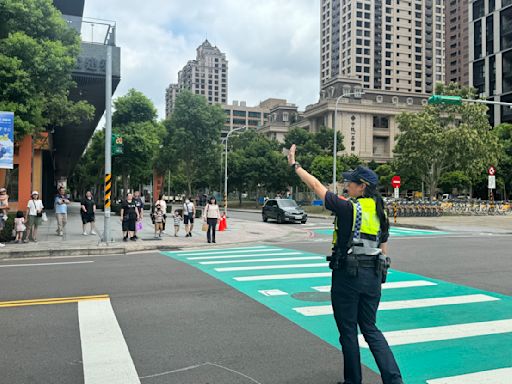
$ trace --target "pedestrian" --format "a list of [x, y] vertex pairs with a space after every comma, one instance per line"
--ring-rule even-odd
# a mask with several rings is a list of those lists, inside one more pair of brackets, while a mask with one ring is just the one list
[[161, 237], [163, 228], [164, 216], [164, 212], [159, 204], [157, 204], [155, 208], [154, 216], [154, 220], [155, 238], [157, 238]]
[[136, 242], [136, 223], [139, 219], [139, 211], [135, 202], [133, 194], [128, 193], [126, 199], [122, 204], [120, 213], [121, 217], [123, 236], [123, 241], [127, 241], [129, 239]]
[[196, 211], [196, 208], [194, 204], [191, 200], [192, 199], [191, 197], [186, 199], [184, 204], [183, 207], [183, 215], [186, 234], [185, 238], [186, 237], [192, 237], [192, 232], [194, 223], [194, 219]]
[[321, 182], [302, 168], [295, 160], [296, 145], [291, 145], [288, 156], [288, 162], [299, 178], [325, 202], [325, 207], [336, 215], [333, 239], [333, 253], [328, 259], [332, 270], [331, 299], [335, 320], [339, 331], [344, 363], [344, 375], [345, 383], [362, 384], [362, 378], [358, 337], [358, 325], [376, 361], [384, 384], [403, 384], [401, 373], [386, 339], [376, 325], [376, 317], [381, 295], [381, 283], [385, 281], [390, 259], [386, 257], [389, 232], [389, 222], [386, 215], [382, 198], [377, 191], [378, 177], [376, 173], [367, 168], [359, 166], [353, 171], [343, 173], [350, 199], [344, 199], [327, 190]]
[[167, 214], [166, 216], [167, 208], [167, 204], [165, 200], [163, 198], [163, 194], [159, 194], [158, 200], [155, 202], [155, 206], [158, 205], [160, 205], [163, 212], [163, 218], [162, 229], [162, 233], [165, 233], [166, 224]]
[[[9, 203], [9, 197], [5, 188], [0, 188], [0, 233], [4, 228], [8, 217]], [[0, 247], [4, 247], [5, 245], [6, 244], [0, 243]]]
[[207, 239], [208, 243], [216, 243], [216, 227], [218, 219], [220, 219], [220, 210], [215, 197], [213, 195], [209, 201], [204, 210], [203, 217], [204, 222], [208, 224], [207, 235]]
[[178, 233], [180, 228], [180, 225], [183, 220], [182, 216], [180, 215], [179, 210], [175, 210], [173, 216], [175, 233], [174, 236], [177, 237], [178, 237]]
[[55, 211], [57, 222], [57, 229], [56, 231], [58, 236], [63, 236], [63, 235], [67, 221], [67, 207], [70, 203], [70, 201], [65, 193], [65, 189], [62, 185], [58, 188], [58, 192], [55, 198]]
[[90, 235], [96, 235], [95, 228], [95, 220], [96, 204], [93, 198], [92, 192], [87, 190], [85, 197], [81, 202], [81, 216], [83, 227], [83, 235], [86, 236], [88, 235], [87, 230], [87, 226], [90, 226]]
[[138, 213], [138, 217], [137, 222], [141, 222], [140, 223], [136, 223], [135, 238], [135, 239], [139, 238], [137, 236], [137, 231], [138, 231], [137, 227], [141, 228], [142, 226], [143, 215], [144, 209], [144, 202], [139, 191], [135, 191], [133, 197], [133, 201], [135, 202], [137, 209]]
[[39, 195], [38, 191], [33, 191], [31, 195], [31, 199], [27, 202], [27, 222], [28, 228], [26, 237], [26, 241], [32, 240], [33, 242], [37, 242], [37, 234], [38, 228], [42, 222], [44, 210], [44, 206], [42, 200], [39, 199]]
[[14, 229], [16, 234], [15, 239], [15, 243], [21, 243], [23, 239], [26, 229], [25, 220], [24, 215], [22, 211], [17, 211], [16, 216], [14, 220]]

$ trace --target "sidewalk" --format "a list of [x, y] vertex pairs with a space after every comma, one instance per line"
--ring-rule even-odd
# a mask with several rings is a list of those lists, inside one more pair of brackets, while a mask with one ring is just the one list
[[[446, 231], [469, 232], [480, 232], [502, 234], [512, 234], [512, 215], [498, 216], [451, 216], [429, 217], [398, 217], [395, 225], [391, 216], [390, 221], [391, 225], [424, 229], [436, 229]], [[313, 214], [313, 215], [308, 214], [308, 218], [327, 219], [332, 217], [329, 215]], [[231, 208], [232, 211], [257, 213], [261, 212], [260, 210], [242, 209]]]
[[154, 229], [149, 216], [149, 212], [145, 212], [142, 231], [138, 233], [139, 240], [126, 242], [122, 241], [122, 236], [120, 216], [115, 215], [111, 216], [111, 232], [114, 242], [107, 245], [100, 242], [104, 226], [104, 216], [102, 211], [98, 211], [96, 215], [96, 229], [97, 235], [82, 236], [82, 224], [79, 211], [80, 207], [78, 203], [74, 203], [69, 206], [68, 221], [65, 229], [64, 236], [57, 236], [56, 230], [57, 226], [54, 212], [48, 212], [48, 222], [42, 223], [38, 230], [38, 243], [33, 242], [21, 244], [6, 243], [5, 247], [0, 248], [0, 259], [32, 257], [123, 254], [130, 252], [153, 250], [172, 250], [190, 247], [216, 247], [228, 244], [253, 243], [272, 240], [285, 237], [294, 236], [298, 238], [304, 238], [308, 234], [300, 226], [286, 225], [269, 227], [269, 224], [233, 219], [228, 219], [228, 230], [216, 233], [217, 244], [208, 244], [206, 240], [206, 233], [201, 231], [202, 219], [196, 219], [192, 237], [186, 238], [183, 223], [180, 227], [178, 237], [174, 237], [174, 225], [172, 219], [168, 218], [166, 233], [159, 239], [154, 239]]

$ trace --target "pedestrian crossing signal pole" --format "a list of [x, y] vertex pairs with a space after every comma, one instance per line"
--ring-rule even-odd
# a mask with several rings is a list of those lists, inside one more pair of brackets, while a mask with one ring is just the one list
[[112, 166], [111, 162], [112, 152], [112, 111], [111, 107], [112, 99], [112, 48], [110, 41], [107, 47], [106, 70], [105, 97], [105, 162], [104, 211], [104, 225], [103, 242], [107, 244], [111, 241], [111, 229], [110, 225], [111, 209], [111, 197], [112, 177], [111, 170]]

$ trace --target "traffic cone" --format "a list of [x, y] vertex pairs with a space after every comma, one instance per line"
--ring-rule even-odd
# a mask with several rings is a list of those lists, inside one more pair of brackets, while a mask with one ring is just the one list
[[226, 230], [227, 226], [227, 223], [226, 216], [224, 213], [221, 217], [219, 222], [219, 226], [218, 231], [222, 231]]

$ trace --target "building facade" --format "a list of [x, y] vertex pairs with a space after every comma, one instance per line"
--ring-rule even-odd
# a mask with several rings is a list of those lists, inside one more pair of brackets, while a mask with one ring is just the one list
[[[428, 94], [413, 94], [405, 92], [395, 92], [383, 90], [367, 90], [363, 88], [364, 84], [360, 79], [338, 77], [326, 83], [318, 103], [306, 107], [301, 119], [293, 125], [307, 129], [311, 132], [316, 132], [322, 127], [333, 128], [342, 133], [344, 150], [339, 152], [348, 155], [355, 155], [366, 161], [374, 161], [382, 164], [392, 159], [395, 145], [395, 138], [399, 131], [396, 118], [401, 112], [420, 112], [427, 103]], [[356, 95], [341, 98], [336, 111], [336, 101], [341, 95], [355, 94]]]
[[445, 0], [445, 51], [446, 55], [445, 64], [445, 79], [446, 83], [454, 82], [465, 86], [469, 85], [469, 17], [469, 0]]
[[339, 75], [345, 77], [356, 77], [362, 80], [363, 87], [369, 89], [380, 89], [393, 92], [422, 94], [431, 93], [436, 82], [445, 82], [444, 53], [444, 0], [321, 0], [320, 82], [321, 88], [328, 82]]
[[205, 97], [209, 104], [226, 104], [228, 99], [228, 62], [225, 54], [221, 52], [219, 48], [212, 46], [208, 40], [205, 40], [197, 49], [196, 59], [188, 62], [178, 74], [178, 82], [175, 84], [170, 84], [166, 91], [166, 112], [167, 118], [173, 112], [176, 98], [180, 91], [184, 90], [188, 90], [195, 94], [202, 95]]
[[[470, 2], [469, 9], [469, 59], [470, 63], [469, 68], [470, 85], [476, 88], [479, 95], [493, 101], [512, 102], [512, 0], [477, 0]], [[504, 107], [489, 105], [490, 122], [492, 126], [505, 122], [512, 122], [512, 109]]]
[[269, 112], [268, 117], [263, 125], [259, 126], [257, 130], [259, 133], [264, 135], [268, 138], [283, 143], [286, 135], [294, 124], [299, 121], [300, 117], [297, 106], [291, 103], [287, 103], [285, 99], [283, 102], [272, 107]]

